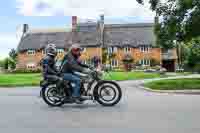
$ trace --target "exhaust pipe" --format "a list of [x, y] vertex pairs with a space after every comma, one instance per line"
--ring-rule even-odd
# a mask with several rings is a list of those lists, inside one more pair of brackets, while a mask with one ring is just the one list
[[81, 96], [81, 98], [83, 98], [85, 100], [93, 100], [93, 97], [91, 96]]

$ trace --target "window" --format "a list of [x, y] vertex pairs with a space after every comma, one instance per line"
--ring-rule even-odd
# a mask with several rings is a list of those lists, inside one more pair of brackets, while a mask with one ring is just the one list
[[129, 47], [125, 47], [124, 50], [125, 53], [127, 53], [131, 52], [131, 48]]
[[44, 48], [42, 51], [43, 56], [44, 55], [46, 54], [46, 50]]
[[26, 65], [28, 69], [33, 69], [37, 66], [33, 63], [29, 63]]
[[113, 67], [117, 67], [118, 65], [118, 60], [112, 59], [111, 62], [111, 66]]
[[108, 47], [107, 49], [108, 53], [112, 53], [117, 52], [117, 47]]
[[140, 64], [143, 65], [149, 66], [150, 64], [150, 60], [148, 59], [142, 59], [141, 61], [140, 59]]
[[86, 48], [81, 48], [83, 49], [82, 52], [86, 52]]
[[35, 50], [28, 50], [27, 53], [29, 55], [35, 55]]
[[87, 61], [85, 60], [82, 61], [83, 64], [87, 64]]
[[57, 49], [57, 53], [60, 54], [64, 53], [64, 49]]
[[146, 46], [144, 45], [140, 47], [140, 51], [143, 52], [149, 52], [150, 46]]

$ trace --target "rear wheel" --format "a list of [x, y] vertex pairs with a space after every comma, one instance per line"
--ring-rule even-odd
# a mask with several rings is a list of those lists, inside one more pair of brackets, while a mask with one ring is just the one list
[[58, 91], [58, 90], [55, 85], [50, 85], [44, 88], [42, 88], [41, 94], [43, 99], [47, 105], [48, 104], [50, 106], [54, 107], [58, 107], [63, 105], [64, 104], [63, 99], [64, 101], [64, 95]]
[[120, 86], [114, 82], [110, 81], [105, 81], [95, 87], [94, 93], [96, 101], [102, 105], [105, 106], [113, 106], [117, 104], [121, 99], [122, 96], [122, 92]]

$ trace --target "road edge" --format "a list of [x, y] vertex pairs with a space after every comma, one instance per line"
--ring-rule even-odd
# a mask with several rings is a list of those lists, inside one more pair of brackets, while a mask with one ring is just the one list
[[156, 90], [146, 87], [143, 85], [142, 84], [141, 88], [147, 91], [157, 93], [161, 93], [176, 94], [187, 94], [196, 95], [200, 95], [200, 90]]

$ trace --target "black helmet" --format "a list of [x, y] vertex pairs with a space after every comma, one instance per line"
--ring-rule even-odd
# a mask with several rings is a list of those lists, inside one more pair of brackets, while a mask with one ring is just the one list
[[56, 45], [54, 44], [48, 44], [46, 48], [46, 53], [47, 55], [54, 56], [54, 58], [57, 54]]

